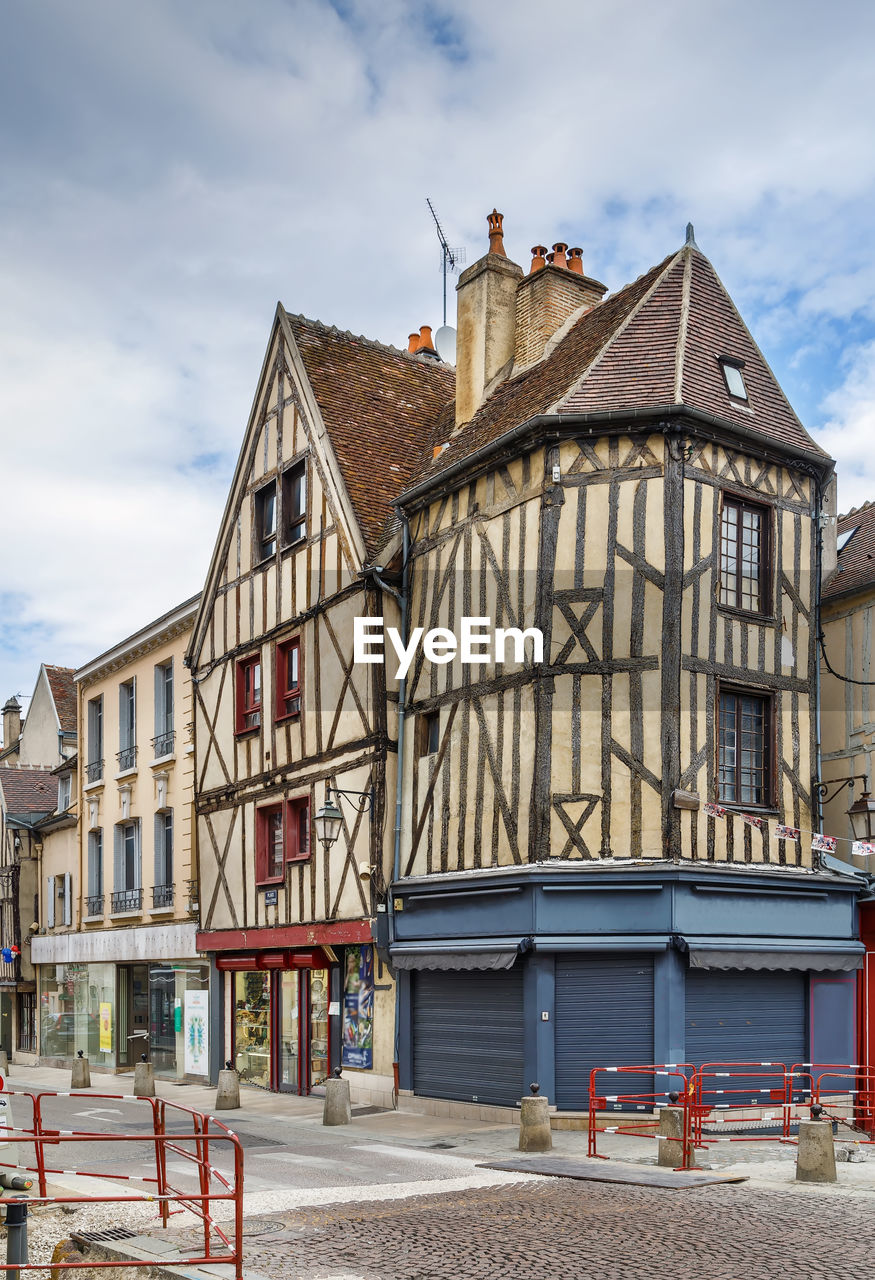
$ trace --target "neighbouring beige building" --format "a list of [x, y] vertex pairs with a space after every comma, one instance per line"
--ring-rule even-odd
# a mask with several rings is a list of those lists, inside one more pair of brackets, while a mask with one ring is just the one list
[[205, 1078], [209, 1060], [209, 963], [196, 951], [197, 871], [192, 839], [193, 760], [191, 687], [183, 659], [198, 601], [194, 597], [82, 667], [76, 674], [79, 732], [78, 833], [75, 877], [63, 880], [62, 853], [43, 854], [40, 934], [32, 941], [32, 955], [39, 972], [40, 1060], [67, 1060], [81, 1049], [93, 1065], [111, 1071], [130, 1069], [145, 1051], [161, 1076]]

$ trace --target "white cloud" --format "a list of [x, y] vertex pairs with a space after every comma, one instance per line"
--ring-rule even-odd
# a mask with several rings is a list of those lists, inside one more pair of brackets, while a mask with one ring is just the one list
[[818, 441], [837, 461], [839, 511], [845, 512], [875, 498], [875, 454], [871, 445], [875, 439], [875, 339], [857, 348], [846, 362], [847, 374], [843, 383], [824, 398], [824, 411], [828, 416], [825, 425], [818, 433]]

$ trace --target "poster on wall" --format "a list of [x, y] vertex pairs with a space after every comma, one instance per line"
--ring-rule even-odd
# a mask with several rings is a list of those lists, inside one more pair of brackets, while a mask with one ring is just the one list
[[374, 994], [373, 971], [373, 947], [369, 945], [346, 948], [346, 958], [343, 1003], [342, 1065], [354, 1068], [371, 1068], [373, 1064], [373, 1010]]
[[100, 1002], [99, 1007], [99, 1052], [111, 1052], [112, 1048], [112, 1005], [108, 1002]]
[[208, 1075], [208, 990], [194, 990], [184, 992], [184, 1070], [186, 1074]]

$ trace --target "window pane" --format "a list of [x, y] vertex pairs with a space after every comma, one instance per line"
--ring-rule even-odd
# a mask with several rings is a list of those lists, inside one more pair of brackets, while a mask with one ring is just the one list
[[280, 877], [283, 872], [283, 829], [282, 810], [268, 814], [268, 875], [272, 877]]
[[721, 545], [721, 561], [720, 598], [723, 603], [732, 606], [737, 605], [737, 589], [738, 509], [734, 506], [725, 503], [722, 514]]

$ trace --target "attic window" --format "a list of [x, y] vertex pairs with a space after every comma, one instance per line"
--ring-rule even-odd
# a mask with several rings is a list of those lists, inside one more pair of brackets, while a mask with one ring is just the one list
[[837, 551], [838, 552], [842, 551], [852, 538], [857, 531], [858, 525], [842, 532], [838, 535], [836, 547]]
[[742, 371], [744, 366], [743, 361], [735, 360], [720, 356], [719, 361], [727, 389], [731, 398], [747, 403], [749, 398]]

